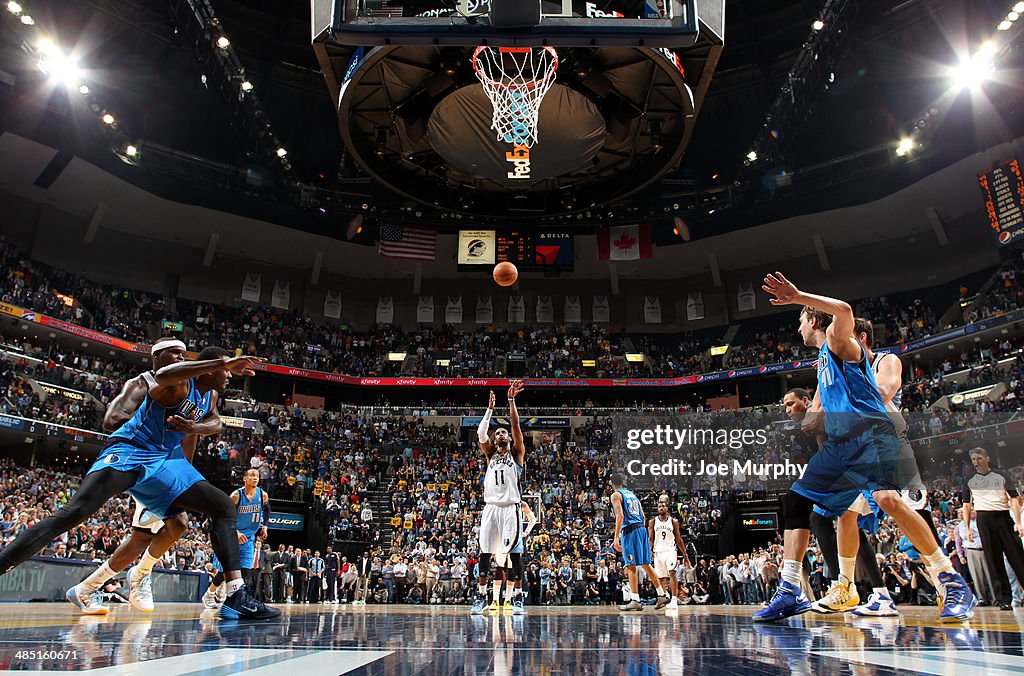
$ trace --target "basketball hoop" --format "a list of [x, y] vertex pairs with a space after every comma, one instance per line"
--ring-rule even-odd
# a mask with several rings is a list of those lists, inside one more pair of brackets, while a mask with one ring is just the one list
[[531, 147], [538, 139], [537, 129], [539, 109], [543, 99], [554, 83], [558, 64], [557, 52], [551, 47], [527, 48], [493, 48], [486, 46], [478, 46], [473, 54], [473, 67], [486, 95], [492, 103], [493, 111], [491, 128], [497, 133], [497, 140], [514, 145]]

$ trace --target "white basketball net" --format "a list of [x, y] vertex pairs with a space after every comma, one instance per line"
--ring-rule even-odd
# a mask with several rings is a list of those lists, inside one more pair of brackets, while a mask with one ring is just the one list
[[480, 46], [474, 51], [473, 62], [474, 70], [493, 106], [492, 129], [496, 132], [498, 141], [532, 148], [538, 137], [538, 114], [543, 99], [554, 83], [558, 64], [558, 55], [553, 47], [529, 48], [495, 48]]

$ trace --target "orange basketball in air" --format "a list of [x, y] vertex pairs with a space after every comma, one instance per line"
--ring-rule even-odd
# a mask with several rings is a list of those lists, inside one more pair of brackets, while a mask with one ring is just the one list
[[501, 286], [506, 287], [513, 285], [518, 280], [518, 271], [514, 264], [506, 261], [496, 265], [493, 271], [493, 277], [496, 283]]

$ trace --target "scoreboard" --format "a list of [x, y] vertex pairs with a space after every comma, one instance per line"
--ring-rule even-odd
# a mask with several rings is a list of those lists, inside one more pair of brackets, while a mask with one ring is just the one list
[[492, 265], [502, 262], [512, 262], [519, 270], [547, 271], [549, 270], [572, 271], [575, 257], [572, 234], [562, 231], [543, 231], [507, 230], [505, 231], [472, 231], [472, 237], [464, 237], [460, 235], [460, 243], [465, 240], [468, 246], [475, 245], [479, 248], [479, 242], [493, 243], [493, 258], [488, 255], [477, 256], [460, 254], [458, 269], [462, 271], [478, 270], [483, 266]]
[[1005, 246], [1024, 238], [1024, 181], [1018, 160], [1011, 160], [979, 175], [979, 182], [982, 192], [987, 215], [999, 245]]

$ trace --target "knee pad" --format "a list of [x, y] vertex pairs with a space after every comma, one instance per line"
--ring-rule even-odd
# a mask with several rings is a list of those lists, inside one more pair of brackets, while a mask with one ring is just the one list
[[508, 555], [510, 560], [514, 580], [518, 581], [522, 579], [523, 572], [522, 554], [516, 553], [512, 553]]
[[491, 563], [491, 554], [481, 553], [479, 561], [479, 577], [486, 577], [489, 575]]
[[782, 502], [786, 528], [788, 530], [801, 529], [810, 530], [810, 519], [813, 509], [813, 502], [807, 498], [791, 490], [783, 498]]

